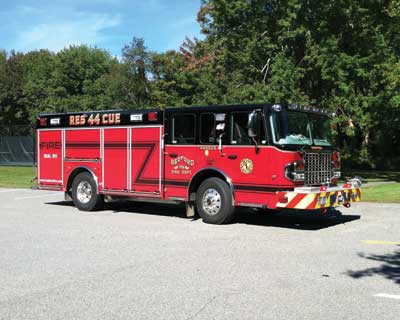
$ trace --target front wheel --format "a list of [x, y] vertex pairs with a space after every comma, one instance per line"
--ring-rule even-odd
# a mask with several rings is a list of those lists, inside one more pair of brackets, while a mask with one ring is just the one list
[[96, 210], [101, 208], [103, 204], [103, 200], [102, 196], [98, 194], [96, 184], [91, 174], [87, 172], [82, 172], [76, 176], [73, 182], [72, 187], [72, 196], [74, 204], [79, 210], [86, 211], [91, 211]]
[[234, 215], [233, 196], [231, 191], [226, 182], [218, 178], [213, 177], [205, 180], [200, 186], [197, 192], [196, 201], [196, 207], [201, 217], [205, 223], [216, 224], [220, 224], [229, 223], [233, 219]]

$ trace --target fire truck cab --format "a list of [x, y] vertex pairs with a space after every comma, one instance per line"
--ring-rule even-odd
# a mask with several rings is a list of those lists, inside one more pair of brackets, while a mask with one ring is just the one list
[[72, 199], [78, 209], [87, 211], [101, 208], [103, 202], [111, 199], [124, 198], [141, 201], [186, 203], [188, 217], [198, 213], [206, 223], [225, 224], [233, 219], [235, 207], [243, 206], [264, 209], [282, 209], [323, 210], [340, 205], [348, 206], [361, 199], [360, 182], [357, 178], [339, 186], [337, 180], [340, 176], [340, 155], [333, 148], [329, 139], [329, 113], [321, 109], [290, 104], [261, 104], [175, 108], [144, 110], [120, 110], [54, 114], [40, 114], [37, 124], [37, 189], [64, 191], [67, 199]]

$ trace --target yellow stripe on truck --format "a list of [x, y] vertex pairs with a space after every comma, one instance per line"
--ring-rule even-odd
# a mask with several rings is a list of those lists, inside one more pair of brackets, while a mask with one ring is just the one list
[[329, 207], [330, 205], [331, 199], [330, 194], [331, 196], [331, 192], [327, 192], [326, 198], [327, 196], [325, 207]]

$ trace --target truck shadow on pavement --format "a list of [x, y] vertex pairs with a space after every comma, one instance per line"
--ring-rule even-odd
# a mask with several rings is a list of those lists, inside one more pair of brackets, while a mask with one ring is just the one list
[[366, 259], [383, 263], [380, 266], [368, 268], [363, 270], [355, 271], [351, 270], [347, 271], [347, 275], [357, 279], [365, 277], [377, 276], [381, 276], [389, 280], [393, 281], [397, 284], [400, 284], [400, 245], [394, 253], [378, 255], [366, 255], [362, 253], [359, 253], [359, 256]]
[[338, 209], [326, 214], [315, 213], [310, 211], [305, 212], [301, 211], [283, 211], [275, 213], [265, 212], [254, 212], [253, 210], [245, 209], [239, 209], [236, 215], [235, 223], [252, 225], [270, 227], [275, 227], [291, 229], [306, 230], [314, 231], [336, 226], [337, 225], [348, 223], [360, 219], [360, 215], [343, 215]]
[[[307, 230], [314, 231], [348, 223], [360, 219], [360, 215], [343, 215], [339, 210], [333, 210], [327, 214], [318, 214], [313, 212], [291, 211], [271, 212], [254, 210], [246, 208], [240, 208], [236, 210], [235, 218], [231, 224], [244, 224], [265, 227], [273, 227], [290, 229]], [[114, 213], [128, 213], [174, 217], [195, 221], [200, 217], [187, 218], [185, 212], [185, 208], [183, 205], [165, 204], [158, 204], [142, 202], [124, 201], [107, 203], [104, 209], [112, 211]], [[65, 206], [73, 206], [72, 202], [60, 201], [62, 202], [49, 202], [46, 204]]]

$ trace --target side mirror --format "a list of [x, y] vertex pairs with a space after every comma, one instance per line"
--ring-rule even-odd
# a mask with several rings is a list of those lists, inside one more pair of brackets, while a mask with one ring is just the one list
[[260, 126], [260, 113], [256, 111], [253, 111], [253, 112], [249, 114], [248, 119], [248, 126], [247, 124], [248, 130], [248, 135], [250, 138], [254, 138], [257, 137], [257, 133], [259, 132]]

